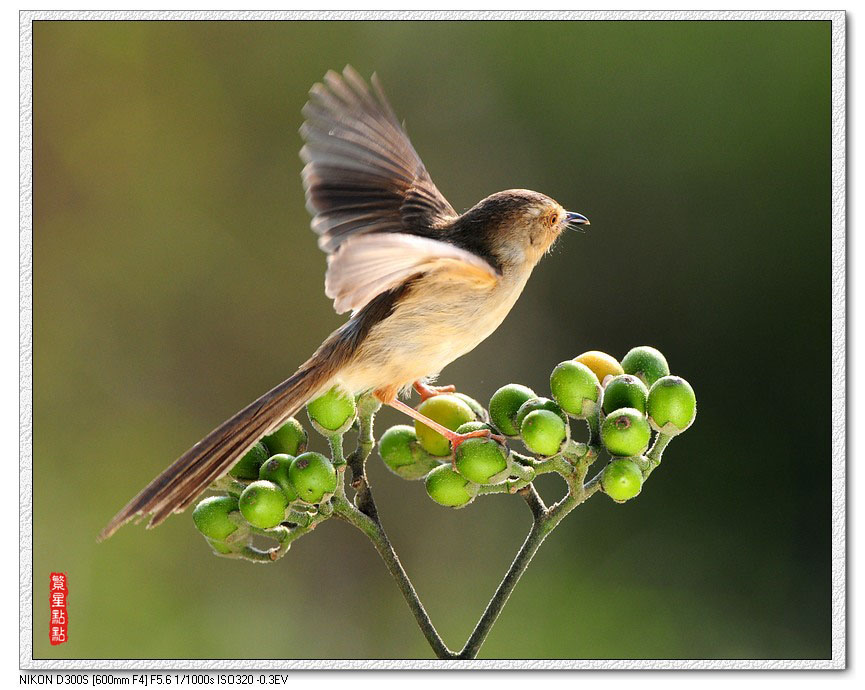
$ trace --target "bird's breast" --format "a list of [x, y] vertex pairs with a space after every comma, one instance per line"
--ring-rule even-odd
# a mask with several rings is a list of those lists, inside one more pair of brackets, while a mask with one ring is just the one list
[[389, 385], [402, 387], [418, 379], [438, 373], [448, 364], [473, 349], [499, 326], [511, 309], [521, 293], [528, 276], [504, 276], [492, 286], [464, 281], [446, 271], [423, 276], [413, 282], [412, 286], [394, 307], [393, 312], [370, 330], [353, 361], [340, 377], [347, 388], [357, 391]]

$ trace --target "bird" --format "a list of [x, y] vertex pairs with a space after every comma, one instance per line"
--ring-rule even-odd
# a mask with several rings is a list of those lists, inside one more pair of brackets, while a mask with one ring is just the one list
[[312, 399], [336, 386], [348, 394], [372, 393], [382, 404], [391, 405], [446, 436], [454, 448], [468, 437], [491, 434], [487, 429], [457, 435], [398, 399], [416, 389], [423, 399], [454, 389], [429, 385], [446, 365], [471, 351], [499, 327], [519, 297], [535, 267], [565, 230], [591, 224], [583, 214], [567, 211], [550, 196], [523, 188], [493, 193], [459, 214], [436, 187], [390, 104], [375, 73], [368, 82], [349, 65], [340, 73], [331, 70], [310, 89], [300, 133], [304, 143], [300, 151], [306, 203], [320, 247], [326, 254], [325, 292], [337, 313], [351, 314], [290, 377], [232, 416], [182, 455], [130, 501], [98, 535], [101, 541], [130, 520], [149, 517], [148, 527], [156, 527], [172, 514], [183, 511], [224, 474], [262, 437], [279, 427]]

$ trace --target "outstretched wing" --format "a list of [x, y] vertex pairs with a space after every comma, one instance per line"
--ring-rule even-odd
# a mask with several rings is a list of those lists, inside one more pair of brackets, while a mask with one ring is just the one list
[[352, 237], [328, 258], [328, 268], [325, 284], [326, 295], [334, 300], [334, 308], [337, 313], [348, 311], [357, 312], [381, 293], [388, 291], [419, 274], [445, 270], [453, 279], [491, 286], [499, 279], [500, 273], [481, 257], [455, 245], [438, 240], [401, 233], [386, 233]]
[[300, 130], [305, 142], [300, 154], [306, 164], [302, 173], [308, 210], [313, 214], [312, 228], [319, 236], [319, 246], [328, 253], [335, 252], [349, 237], [371, 233], [403, 233], [431, 237], [458, 216], [434, 184], [387, 101], [375, 74], [370, 88], [354, 69], [347, 65], [341, 75], [331, 71], [310, 90], [310, 99], [302, 111], [306, 119]]

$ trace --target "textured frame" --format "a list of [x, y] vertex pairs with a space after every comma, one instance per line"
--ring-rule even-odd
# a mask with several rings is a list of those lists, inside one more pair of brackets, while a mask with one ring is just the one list
[[[31, 670], [69, 669], [130, 671], [145, 669], [197, 669], [213, 671], [225, 669], [273, 670], [282, 669], [540, 669], [767, 669], [842, 669], [846, 667], [846, 210], [846, 19], [844, 11], [488, 11], [480, 12], [434, 11], [387, 12], [367, 11], [22, 11], [19, 16], [19, 280], [20, 284], [19, 321], [19, 668]], [[32, 184], [32, 22], [36, 20], [85, 20], [567, 20], [698, 20], [831, 21], [832, 183], [832, 414], [832, 579], [832, 659], [808, 660], [495, 660], [464, 661], [416, 660], [121, 660], [87, 659], [65, 660], [33, 660], [32, 655], [33, 612], [31, 608], [33, 555], [32, 354], [33, 247]]]

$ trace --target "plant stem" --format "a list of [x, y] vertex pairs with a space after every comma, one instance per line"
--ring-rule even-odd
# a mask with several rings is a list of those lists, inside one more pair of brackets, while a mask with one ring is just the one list
[[588, 445], [598, 447], [600, 444], [601, 406], [597, 405], [594, 411], [586, 417], [586, 422], [589, 429], [589, 438]]
[[370, 539], [402, 593], [419, 627], [438, 658], [456, 658], [455, 654], [448, 648], [436, 630], [429, 616], [423, 606], [412, 584], [380, 523], [362, 512], [345, 499], [334, 501], [334, 514], [359, 529]]
[[366, 474], [366, 461], [374, 446], [373, 425], [375, 413], [381, 405], [371, 396], [365, 396], [358, 401], [358, 446], [347, 459], [352, 474], [351, 485], [356, 491], [353, 504], [345, 498], [343, 493], [337, 492], [332, 499], [334, 514], [363, 532], [373, 544], [399, 588], [417, 623], [438, 658], [454, 658], [454, 654], [446, 645], [434, 627], [379, 520], [378, 512]]
[[520, 578], [525, 571], [543, 541], [549, 532], [545, 527], [543, 520], [536, 520], [526, 539], [506, 574], [462, 650], [458, 654], [456, 658], [463, 659], [474, 659]]
[[519, 491], [528, 504], [533, 516], [535, 522], [543, 519], [548, 509], [535, 488], [533, 484], [530, 484]]
[[374, 413], [378, 409], [376, 405], [361, 399], [358, 404], [359, 418], [358, 448], [346, 459], [353, 475], [351, 483], [356, 492], [353, 504], [338, 490], [332, 499], [333, 514], [360, 530], [370, 539], [399, 588], [419, 627], [438, 658], [443, 659], [474, 659], [514, 589], [542, 543], [548, 535], [570, 511], [600, 489], [599, 475], [583, 486], [583, 482], [588, 463], [597, 453], [593, 446], [597, 441], [597, 417], [594, 425], [589, 421], [591, 446], [586, 448], [582, 458], [573, 457], [581, 463], [577, 469], [560, 456], [539, 462], [525, 458], [533, 468], [548, 472], [560, 472], [568, 486], [568, 494], [551, 508], [546, 506], [530, 481], [518, 480], [515, 484], [505, 483], [488, 488], [484, 493], [508, 491], [514, 489], [523, 496], [532, 512], [533, 520], [531, 530], [462, 650], [456, 653], [449, 649], [433, 625], [381, 524], [366, 473], [365, 463], [374, 445], [372, 430]]
[[651, 472], [660, 464], [663, 452], [674, 436], [659, 432], [656, 436], [654, 443], [646, 455], [648, 462], [647, 466], [643, 470], [644, 479], [648, 477]]
[[590, 483], [574, 492], [570, 492], [558, 503], [550, 509], [543, 508], [543, 503], [532, 485], [520, 491], [532, 510], [534, 517], [532, 528], [465, 645], [456, 657], [460, 659], [474, 659], [485, 641], [493, 625], [520, 579], [545, 539], [567, 514], [599, 489], [601, 484], [595, 478]]

